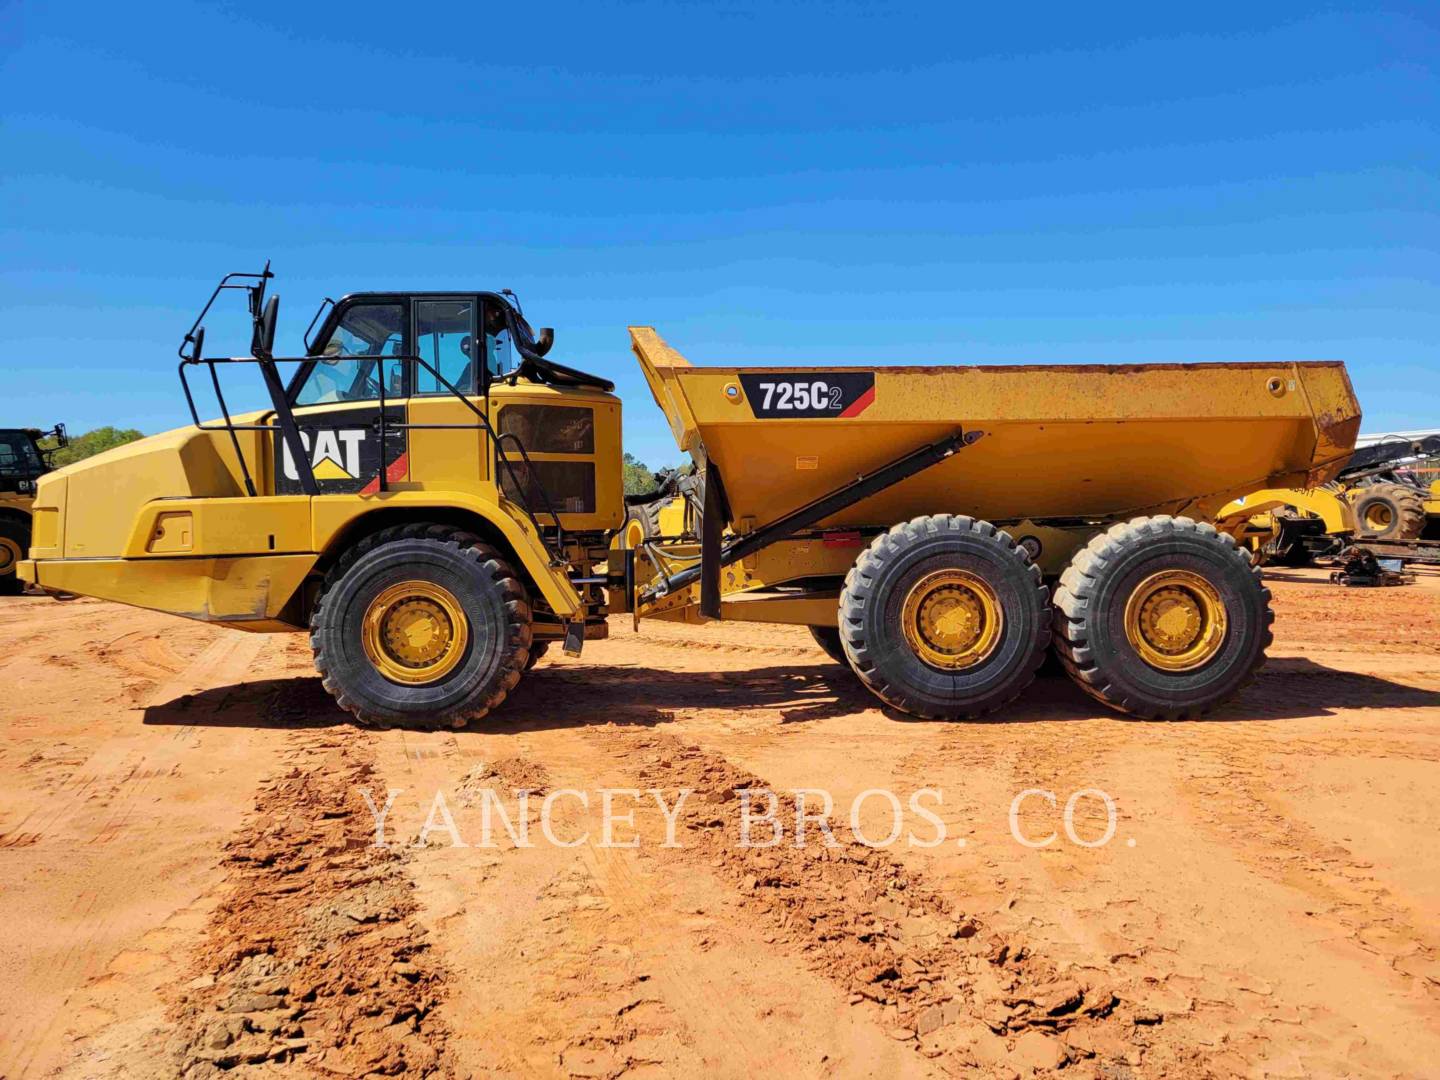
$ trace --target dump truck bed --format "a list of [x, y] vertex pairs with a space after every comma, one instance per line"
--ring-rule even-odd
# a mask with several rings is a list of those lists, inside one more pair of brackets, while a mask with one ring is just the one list
[[984, 434], [953, 458], [839, 513], [827, 526], [890, 524], [930, 513], [965, 513], [993, 520], [1050, 519], [1112, 520], [1150, 513], [1184, 513], [1206, 519], [1234, 496], [1263, 487], [1313, 487], [1332, 478], [1352, 452], [1362, 415], [1342, 362], [1101, 365], [795, 367], [693, 366], [649, 327], [631, 327], [632, 344], [648, 382], [681, 450], [714, 462], [723, 478], [732, 525], [763, 524], [957, 429]]

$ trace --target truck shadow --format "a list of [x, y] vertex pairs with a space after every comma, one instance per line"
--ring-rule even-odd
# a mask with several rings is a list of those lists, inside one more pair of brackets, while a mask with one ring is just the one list
[[[882, 706], [847, 670], [835, 664], [789, 664], [730, 671], [669, 671], [626, 665], [600, 665], [551, 661], [529, 673], [498, 712], [476, 726], [497, 734], [607, 724], [645, 726], [684, 721], [686, 711], [730, 710], [741, 714], [770, 709], [781, 724], [797, 724], [853, 715], [878, 709], [896, 722], [933, 724]], [[1328, 717], [1347, 709], [1416, 709], [1440, 707], [1440, 691], [1419, 688], [1374, 675], [1336, 670], [1303, 658], [1281, 658], [1270, 661], [1253, 684], [1227, 705], [1198, 722], [1215, 723]], [[256, 681], [214, 688], [146, 708], [143, 722], [152, 725], [238, 727], [286, 729], [328, 727], [354, 723], [333, 702], [316, 676]], [[1084, 694], [1076, 685], [1048, 665], [1022, 697], [991, 716], [960, 723], [1003, 724], [1121, 718]]]

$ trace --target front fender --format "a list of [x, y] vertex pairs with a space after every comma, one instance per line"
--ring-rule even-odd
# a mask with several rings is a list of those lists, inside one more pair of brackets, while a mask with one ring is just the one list
[[449, 517], [457, 511], [482, 519], [503, 538], [550, 607], [563, 622], [583, 617], [584, 602], [570, 581], [567, 566], [553, 565], [551, 554], [526, 514], [503, 496], [493, 500], [463, 492], [447, 491], [442, 497], [427, 491], [389, 491], [361, 497], [353, 495], [316, 496], [312, 500], [312, 545], [315, 552], [329, 552], [339, 537], [370, 515], [383, 512], [387, 518], [393, 518], [397, 510], [419, 521], [427, 510], [440, 512]]

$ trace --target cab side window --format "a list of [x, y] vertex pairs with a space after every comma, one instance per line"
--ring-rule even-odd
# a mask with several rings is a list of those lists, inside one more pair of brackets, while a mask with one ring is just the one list
[[[345, 311], [326, 344], [320, 349], [310, 372], [294, 400], [297, 406], [378, 399], [383, 377], [386, 398], [405, 396], [404, 345], [406, 305], [394, 302], [356, 303]], [[393, 361], [376, 357], [397, 357]]]
[[449, 394], [449, 390], [436, 374], [462, 393], [469, 395], [476, 394], [477, 374], [473, 358], [475, 353], [475, 305], [473, 300], [417, 300], [416, 305], [416, 354], [424, 363], [416, 365], [416, 394]]
[[507, 374], [512, 365], [512, 347], [510, 330], [503, 309], [497, 304], [493, 302], [486, 305], [485, 316], [485, 334], [487, 366], [492, 377], [499, 377]]

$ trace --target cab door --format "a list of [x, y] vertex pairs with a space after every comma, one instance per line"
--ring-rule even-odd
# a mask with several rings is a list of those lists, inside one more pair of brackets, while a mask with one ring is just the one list
[[479, 333], [481, 309], [479, 297], [449, 295], [414, 298], [414, 336], [416, 363], [410, 408], [411, 428], [411, 477], [418, 487], [473, 490], [491, 478], [486, 436], [476, 410], [484, 414], [487, 406], [484, 394], [486, 383], [484, 340]]
[[[404, 299], [362, 298], [349, 302], [338, 312], [334, 330], [310, 367], [291, 404], [320, 494], [364, 494], [379, 491], [382, 467], [388, 483], [404, 482], [409, 474], [408, 438], [404, 427], [409, 384], [407, 353], [410, 316], [409, 305]], [[285, 440], [278, 431], [274, 437], [275, 494], [302, 494], [299, 472]], [[381, 432], [379, 421], [383, 396], [386, 422], [397, 426]]]

